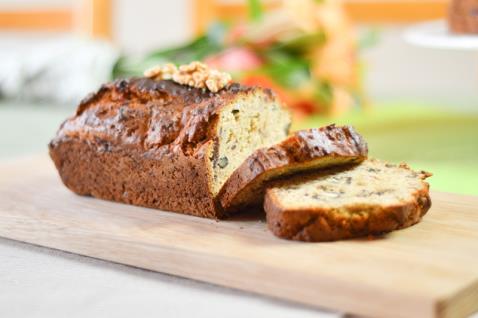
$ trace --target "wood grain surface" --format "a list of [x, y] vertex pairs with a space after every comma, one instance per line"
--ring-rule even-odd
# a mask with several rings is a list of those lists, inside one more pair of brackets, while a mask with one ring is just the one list
[[433, 206], [420, 224], [373, 240], [363, 239], [329, 243], [307, 243], [286, 241], [276, 238], [267, 230], [263, 216], [251, 213], [225, 221], [215, 221], [77, 196], [63, 186], [48, 158], [45, 155], [0, 163], [0, 236], [34, 244], [138, 267], [185, 277], [266, 295], [313, 306], [373, 317], [465, 317], [478, 309], [478, 198], [442, 193], [432, 193]]

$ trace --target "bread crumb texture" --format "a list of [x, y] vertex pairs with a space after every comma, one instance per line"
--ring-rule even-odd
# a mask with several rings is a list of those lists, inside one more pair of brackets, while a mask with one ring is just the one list
[[212, 185], [213, 194], [216, 195], [227, 180], [238, 167], [243, 163], [246, 158], [258, 148], [269, 147], [285, 139], [289, 131], [290, 123], [290, 118], [288, 113], [284, 111], [280, 103], [275, 99], [271, 99], [267, 96], [262, 94], [249, 94], [251, 95], [238, 96], [229, 104], [226, 106], [219, 116], [219, 123], [217, 129], [218, 144], [213, 155], [212, 160], [214, 181]]
[[345, 207], [352, 205], [380, 205], [384, 206], [399, 204], [411, 200], [415, 192], [423, 189], [424, 185], [423, 179], [431, 175], [425, 172], [415, 172], [404, 164], [398, 165], [387, 163], [374, 159], [370, 159], [347, 170], [339, 169], [317, 174], [312, 178], [303, 182], [294, 182], [272, 190], [281, 201], [281, 205], [288, 207], [305, 208], [319, 204], [323, 207], [336, 208], [338, 213], [349, 213]]

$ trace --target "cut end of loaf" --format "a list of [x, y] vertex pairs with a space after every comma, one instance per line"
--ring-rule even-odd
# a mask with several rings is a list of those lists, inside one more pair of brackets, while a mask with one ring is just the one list
[[259, 89], [253, 93], [241, 95], [231, 101], [228, 105], [224, 107], [220, 115], [217, 128], [217, 132], [218, 140], [211, 158], [211, 168], [213, 177], [212, 194], [216, 195], [229, 177], [244, 161], [249, 155], [259, 148], [268, 147], [281, 141], [288, 135], [290, 124], [290, 118], [289, 113], [285, 110], [277, 99], [269, 94], [265, 90]]

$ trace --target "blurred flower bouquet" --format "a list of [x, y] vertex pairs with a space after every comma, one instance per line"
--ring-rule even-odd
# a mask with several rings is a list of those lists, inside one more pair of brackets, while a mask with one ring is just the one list
[[114, 77], [141, 75], [145, 69], [158, 64], [169, 63], [182, 64], [197, 60], [203, 61], [211, 66], [231, 73], [234, 79], [248, 85], [256, 85], [272, 88], [292, 110], [298, 116], [316, 113], [331, 115], [339, 114], [361, 103], [355, 35], [340, 3], [335, 0], [283, 0], [279, 8], [264, 13], [259, 0], [249, 0], [249, 21], [231, 24], [223, 22], [213, 24], [205, 34], [182, 46], [154, 52], [142, 59], [121, 58], [114, 69]]

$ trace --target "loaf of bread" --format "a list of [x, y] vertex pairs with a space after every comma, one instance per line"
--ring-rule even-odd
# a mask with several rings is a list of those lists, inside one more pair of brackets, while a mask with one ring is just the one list
[[216, 203], [216, 197], [224, 183], [249, 155], [259, 148], [271, 146], [285, 139], [288, 134], [290, 118], [288, 113], [270, 90], [266, 89], [230, 84], [214, 93], [207, 89], [181, 85], [171, 80], [160, 80], [148, 78], [136, 78], [127, 80], [119, 80], [102, 86], [98, 91], [81, 102], [74, 116], [65, 121], [49, 145], [50, 154], [65, 185], [75, 193], [109, 200], [212, 218], [223, 217], [222, 209]]
[[311, 171], [339, 165], [361, 162], [367, 158], [368, 151], [366, 141], [351, 126], [336, 127], [334, 124], [320, 128], [298, 131], [280, 143], [269, 147], [259, 149], [252, 153], [232, 174], [225, 183], [218, 196], [218, 200], [225, 211], [229, 213], [252, 206], [262, 205], [266, 183], [275, 179], [303, 171]]
[[282, 238], [305, 241], [330, 241], [372, 235], [377, 235], [410, 226], [418, 222], [431, 206], [428, 183], [423, 180], [431, 175], [426, 172], [414, 172], [406, 164], [396, 165], [369, 159], [352, 167], [338, 168], [300, 175], [287, 180], [280, 181], [267, 189], [264, 204], [268, 226], [275, 235]]
[[280, 238], [308, 241], [327, 241], [380, 234], [412, 225], [420, 220], [431, 204], [425, 179], [430, 175], [424, 172], [415, 172], [405, 165], [394, 165], [367, 158], [368, 150], [365, 140], [351, 127], [330, 125], [325, 127], [300, 131], [289, 135], [290, 116], [270, 89], [243, 86], [232, 82], [229, 74], [210, 69], [199, 61], [177, 67], [171, 63], [145, 71], [146, 77], [115, 81], [104, 85], [80, 103], [75, 114], [64, 122], [49, 145], [49, 151], [64, 184], [75, 193], [120, 202], [210, 218], [221, 218], [245, 208], [263, 204], [269, 228]]
[[478, 34], [478, 0], [452, 0], [449, 5], [448, 18], [448, 22], [450, 31], [454, 33], [463, 34]]

